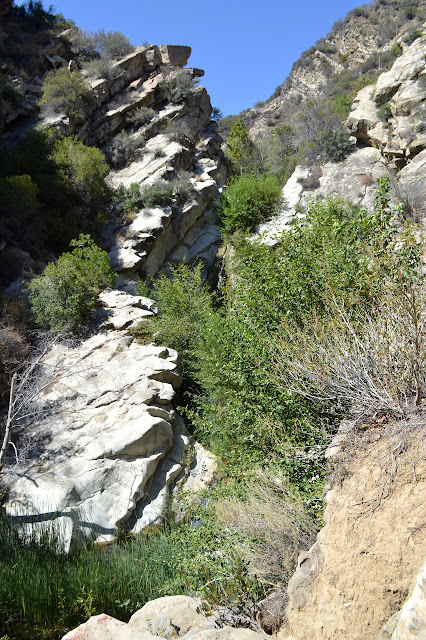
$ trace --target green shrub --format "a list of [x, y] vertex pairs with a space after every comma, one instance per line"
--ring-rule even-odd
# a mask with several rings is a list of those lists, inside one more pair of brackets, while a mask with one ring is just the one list
[[127, 219], [131, 219], [132, 215], [137, 212], [138, 209], [142, 208], [142, 198], [139, 183], [131, 183], [129, 187], [127, 188], [122, 184], [116, 189], [113, 196], [113, 200], [116, 204], [119, 210], [122, 211]]
[[119, 59], [133, 52], [134, 51], [134, 47], [125, 35], [120, 32], [116, 31], [105, 32], [103, 29], [96, 31], [95, 40], [96, 41], [98, 50], [101, 54], [113, 59]]
[[353, 99], [348, 93], [344, 92], [335, 96], [334, 101], [333, 107], [336, 113], [340, 114], [345, 115], [349, 114], [351, 107]]
[[118, 206], [128, 218], [134, 213], [141, 208], [164, 207], [188, 198], [191, 193], [191, 187], [189, 182], [183, 178], [169, 182], [163, 181], [152, 184], [141, 189], [139, 183], [132, 183], [127, 189], [122, 185], [117, 189], [114, 195], [114, 199]]
[[167, 206], [176, 201], [184, 200], [190, 195], [191, 191], [190, 183], [183, 178], [168, 182], [160, 181], [149, 186], [143, 189], [141, 193], [141, 199], [144, 207]]
[[388, 102], [386, 102], [381, 105], [377, 111], [377, 113], [380, 119], [385, 122], [392, 116], [391, 104]]
[[31, 179], [29, 175], [19, 175], [4, 178], [0, 178], [0, 234], [4, 239], [14, 240], [19, 237], [21, 246], [27, 250], [32, 249], [31, 235], [41, 228], [38, 219], [38, 215], [40, 208], [38, 196], [38, 189]]
[[281, 184], [274, 176], [263, 175], [257, 176], [248, 174], [230, 180], [226, 189], [222, 194], [219, 211], [222, 225], [228, 231], [232, 232], [238, 229], [250, 231], [259, 223], [268, 219], [274, 215], [282, 204]]
[[87, 114], [93, 109], [96, 103], [94, 94], [91, 88], [80, 73], [63, 68], [47, 76], [42, 85], [42, 97], [39, 102], [41, 106], [52, 110], [57, 113], [63, 113], [70, 118], [72, 122], [78, 125], [83, 123]]
[[212, 108], [211, 119], [212, 121], [216, 121], [216, 122], [223, 118], [223, 114], [219, 107], [214, 107]]
[[[4, 147], [0, 160], [0, 169], [5, 179], [24, 180], [23, 176], [27, 175], [38, 192], [38, 207], [39, 215], [34, 215], [34, 206], [16, 208], [22, 221], [19, 232], [15, 226], [11, 240], [22, 242], [26, 237], [31, 244], [26, 246], [27, 250], [32, 248], [40, 252], [47, 244], [50, 250], [62, 251], [67, 248], [71, 239], [83, 231], [93, 234], [97, 233], [101, 224], [105, 222], [109, 213], [110, 191], [104, 179], [110, 170], [103, 154], [96, 147], [89, 147], [71, 137], [56, 140], [56, 134], [53, 129], [36, 127], [29, 130], [14, 144]], [[11, 230], [14, 217], [3, 220]], [[2, 201], [5, 207], [8, 199]]]
[[56, 23], [56, 17], [53, 13], [53, 8], [51, 5], [47, 11], [43, 7], [43, 2], [39, 0], [29, 0], [21, 5], [16, 5], [12, 6], [13, 13], [31, 22], [38, 27], [52, 25]]
[[354, 150], [354, 146], [351, 141], [349, 134], [344, 131], [329, 131], [321, 134], [319, 141], [322, 159], [326, 161], [339, 162], [343, 160]]
[[156, 280], [150, 294], [159, 305], [161, 316], [149, 323], [142, 321], [140, 329], [144, 332], [148, 332], [150, 336], [157, 344], [170, 346], [180, 353], [185, 369], [186, 378], [193, 377], [198, 367], [196, 349], [201, 339], [204, 325], [208, 317], [212, 312], [212, 296], [204, 286], [204, 281], [201, 263], [194, 268], [184, 263], [171, 268], [170, 278], [163, 274]]
[[66, 203], [73, 218], [72, 225], [78, 233], [79, 230], [97, 232], [101, 224], [106, 222], [108, 217], [108, 206], [110, 199], [110, 192], [105, 182], [105, 178], [109, 171], [109, 167], [102, 152], [97, 147], [89, 147], [74, 138], [66, 137], [57, 140], [54, 145], [51, 157], [55, 164], [57, 173], [62, 183], [68, 191], [68, 198], [72, 199]]
[[100, 56], [97, 48], [97, 44], [95, 34], [88, 32], [78, 27], [73, 29], [69, 36], [69, 39], [71, 43], [71, 49], [74, 59], [82, 63], [92, 60]]
[[100, 292], [103, 288], [114, 285], [116, 276], [111, 270], [106, 252], [97, 247], [89, 235], [80, 235], [79, 239], [71, 242], [70, 246], [75, 248], [70, 252], [64, 253], [54, 262], [48, 265], [41, 276], [31, 281], [29, 287], [31, 307], [36, 323], [46, 329], [69, 332], [75, 334], [80, 332], [84, 324], [88, 319]]
[[9, 82], [5, 82], [3, 85], [1, 90], [3, 99], [15, 108], [24, 100], [25, 96], [22, 90], [18, 84], [18, 86], [14, 85]]
[[260, 158], [259, 153], [254, 143], [250, 137], [248, 131], [241, 118], [238, 118], [232, 125], [226, 141], [227, 143], [226, 153], [234, 173], [240, 175], [247, 173], [258, 171], [260, 167]]
[[409, 30], [404, 37], [404, 41], [407, 45], [411, 45], [416, 39], [422, 36], [422, 31], [417, 28]]

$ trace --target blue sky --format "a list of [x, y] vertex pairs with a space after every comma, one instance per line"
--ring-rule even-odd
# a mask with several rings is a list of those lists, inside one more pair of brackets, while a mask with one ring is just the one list
[[[329, 31], [334, 21], [345, 16], [348, 11], [363, 2], [353, 0], [259, 0], [218, 0], [206, 3], [183, 0], [51, 0], [56, 10], [74, 21], [84, 29], [91, 31], [103, 28], [107, 31], [121, 31], [137, 46], [145, 41], [155, 44], [184, 44], [193, 47], [188, 65], [201, 68], [206, 72], [202, 82], [210, 94], [213, 106], [219, 107], [224, 115], [235, 114], [270, 96], [277, 85], [282, 83], [299, 55]], [[45, 7], [51, 3], [45, 0]]]

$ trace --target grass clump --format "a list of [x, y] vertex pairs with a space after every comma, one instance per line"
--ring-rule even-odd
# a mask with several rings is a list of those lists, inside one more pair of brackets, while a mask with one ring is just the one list
[[[18, 640], [58, 640], [69, 630], [86, 621], [88, 617], [104, 612], [125, 622], [148, 601], [166, 595], [188, 593], [208, 596], [213, 606], [221, 602], [236, 602], [251, 591], [254, 598], [261, 599], [266, 593], [256, 579], [248, 578], [245, 565], [235, 553], [236, 534], [225, 531], [219, 523], [211, 506], [197, 508], [192, 517], [192, 524], [169, 522], [150, 534], [127, 538], [106, 550], [91, 547], [76, 549], [69, 554], [58, 552], [56, 535], [48, 533], [40, 540], [32, 536], [23, 541], [13, 526], [4, 518], [0, 519], [1, 546], [0, 551], [0, 624], [3, 632]], [[208, 583], [215, 577], [213, 585]]]

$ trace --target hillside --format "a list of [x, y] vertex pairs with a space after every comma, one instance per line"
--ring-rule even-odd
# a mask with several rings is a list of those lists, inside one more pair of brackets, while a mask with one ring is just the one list
[[244, 111], [241, 115], [254, 138], [270, 135], [273, 128], [280, 124], [293, 121], [301, 103], [305, 100], [334, 99], [338, 98], [342, 106], [351, 102], [357, 90], [374, 81], [378, 74], [389, 69], [402, 50], [397, 39], [409, 43], [415, 38], [419, 28], [426, 18], [426, 5], [423, 0], [415, 0], [408, 2], [397, 0], [376, 0], [353, 10], [342, 20], [338, 20], [327, 35], [319, 40], [295, 62], [289, 75], [268, 100]]
[[133, 44], [120, 32], [86, 32], [36, 1], [21, 6], [0, 2], [3, 34], [0, 178], [0, 640], [260, 640], [271, 635], [279, 640], [411, 640], [423, 638], [426, 627], [424, 587], [425, 399], [426, 394], [425, 183], [426, 22], [424, 2], [377, 1], [353, 11], [296, 63], [289, 78], [269, 101], [233, 121], [224, 144], [220, 134], [230, 122], [220, 122], [200, 81], [204, 71], [187, 66], [192, 49], [184, 45]]

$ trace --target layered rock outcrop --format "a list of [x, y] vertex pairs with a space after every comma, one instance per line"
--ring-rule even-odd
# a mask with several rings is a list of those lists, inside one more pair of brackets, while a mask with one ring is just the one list
[[215, 461], [188, 433], [182, 420], [173, 408], [173, 402], [181, 381], [178, 365], [178, 354], [170, 348], [137, 344], [129, 332], [133, 325], [156, 312], [156, 308], [150, 300], [116, 291], [107, 291], [100, 296], [100, 305], [97, 310], [98, 333], [76, 346], [54, 345], [43, 361], [39, 376], [46, 381], [36, 402], [43, 408], [43, 418], [26, 427], [25, 438], [28, 444], [28, 459], [16, 468], [4, 471], [11, 487], [4, 510], [24, 529], [42, 530], [48, 521], [55, 527], [66, 548], [73, 542], [87, 537], [103, 545], [113, 540], [119, 527], [134, 533], [160, 522], [173, 490], [183, 484], [189, 490], [202, 488], [210, 481], [215, 467]]

